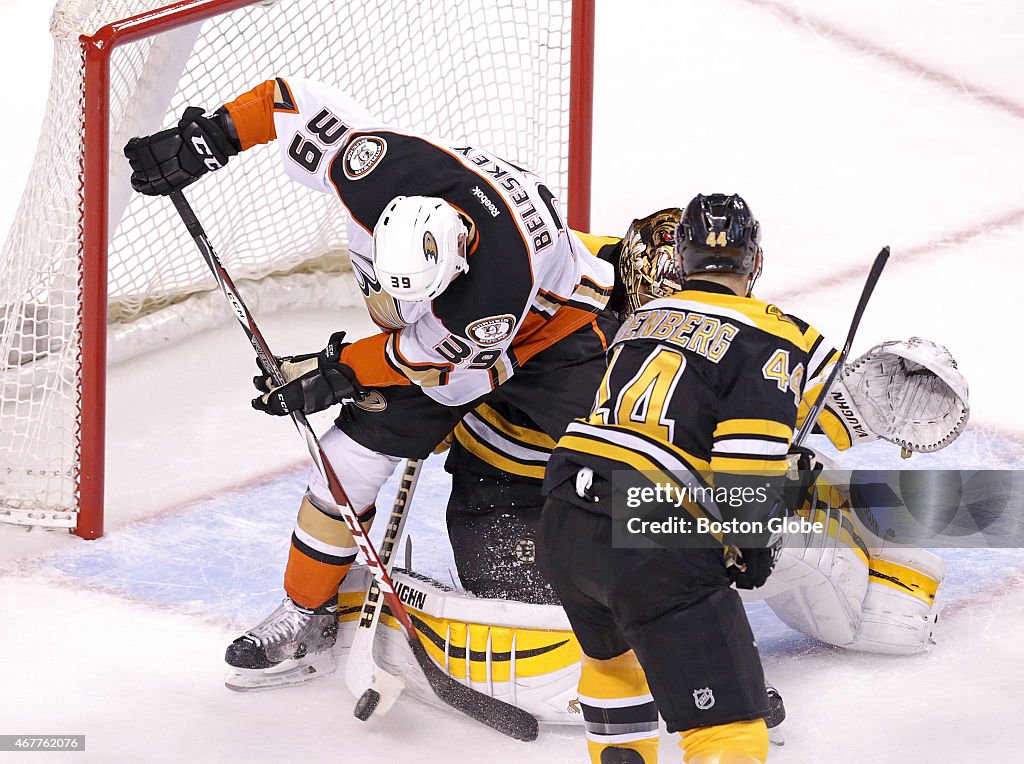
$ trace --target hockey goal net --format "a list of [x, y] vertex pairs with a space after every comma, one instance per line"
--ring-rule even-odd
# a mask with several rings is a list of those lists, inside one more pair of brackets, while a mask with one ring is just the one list
[[[102, 534], [106, 366], [232, 318], [168, 200], [132, 194], [121, 148], [128, 138], [170, 126], [189, 104], [212, 109], [263, 80], [279, 75], [307, 78], [342, 86], [387, 121], [456, 140], [473, 141], [537, 172], [568, 201], [570, 225], [585, 227], [589, 200], [589, 144], [594, 0], [257, 0], [61, 0], [51, 17], [54, 55], [47, 112], [30, 179], [2, 254], [0, 292], [0, 522], [70, 528], [86, 538]], [[355, 304], [358, 296], [346, 271], [344, 223], [340, 204], [288, 180], [277, 166], [276, 148], [263, 146], [216, 174], [216, 183], [197, 183], [189, 194], [251, 309], [256, 313], [328, 300], [334, 305]]]

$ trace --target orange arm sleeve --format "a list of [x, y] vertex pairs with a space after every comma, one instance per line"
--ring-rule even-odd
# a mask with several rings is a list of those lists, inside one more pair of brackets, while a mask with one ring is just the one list
[[238, 135], [242, 150], [274, 140], [276, 136], [274, 117], [275, 93], [278, 86], [276, 80], [268, 80], [224, 105], [231, 117]]
[[359, 382], [366, 387], [376, 387], [413, 384], [408, 378], [397, 371], [386, 360], [386, 344], [391, 334], [380, 333], [357, 341], [344, 348], [339, 360], [353, 369]]

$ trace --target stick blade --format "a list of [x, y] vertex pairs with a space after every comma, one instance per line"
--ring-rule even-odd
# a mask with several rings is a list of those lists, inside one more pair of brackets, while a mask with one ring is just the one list
[[436, 695], [449, 706], [507, 736], [526, 742], [536, 740], [539, 734], [539, 725], [537, 719], [523, 709], [479, 692], [456, 681], [435, 664], [419, 641], [411, 638], [409, 645]]

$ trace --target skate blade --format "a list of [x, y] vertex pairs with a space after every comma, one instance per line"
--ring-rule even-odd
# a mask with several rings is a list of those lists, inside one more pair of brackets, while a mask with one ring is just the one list
[[779, 727], [775, 727], [768, 730], [769, 736], [769, 740], [772, 745], [780, 747], [784, 746], [785, 742], [783, 734]]
[[337, 663], [328, 650], [327, 653], [308, 657], [298, 660], [287, 660], [269, 669], [252, 670], [232, 668], [225, 679], [227, 689], [237, 692], [248, 692], [268, 690], [301, 684], [329, 675], [335, 671]]

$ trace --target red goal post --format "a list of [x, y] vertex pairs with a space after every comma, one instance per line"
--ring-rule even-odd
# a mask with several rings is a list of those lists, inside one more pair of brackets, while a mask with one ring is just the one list
[[[343, 85], [388, 121], [459, 140], [472, 140], [534, 170], [567, 201], [569, 225], [581, 231], [589, 227], [593, 64], [594, 0], [393, 0], [372, 4], [321, 0], [61, 0], [51, 21], [55, 49], [47, 116], [30, 180], [0, 261], [9, 276], [0, 291], [0, 522], [66, 528], [87, 539], [103, 533], [107, 365], [229, 318], [200, 264], [168, 263], [153, 252], [190, 252], [182, 227], [166, 223], [170, 204], [130, 194], [121, 146], [128, 137], [168, 126], [187, 104], [213, 108], [272, 75], [299, 76]], [[348, 277], [323, 278], [345, 270], [341, 206], [325, 195], [315, 200], [283, 178], [272, 153], [253, 150], [217, 175], [220, 196], [238, 205], [207, 224], [254, 311], [294, 305], [297, 283], [304, 301], [357, 302]], [[277, 213], [274, 241], [256, 240], [243, 223]], [[289, 205], [300, 205], [305, 216], [300, 227], [288, 228]], [[214, 184], [194, 186], [198, 206], [211, 193]]]

